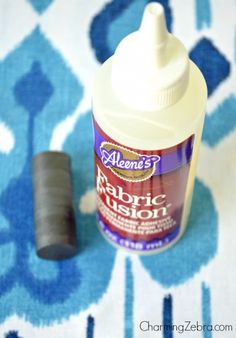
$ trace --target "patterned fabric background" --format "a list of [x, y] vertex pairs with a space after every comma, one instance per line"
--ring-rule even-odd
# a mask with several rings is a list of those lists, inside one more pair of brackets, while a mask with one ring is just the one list
[[[111, 55], [119, 42], [124, 36], [138, 27], [144, 7], [148, 0], [69, 0], [0, 0], [0, 274], [0, 337], [11, 338], [53, 337], [58, 338], [124, 338], [160, 337], [235, 338], [236, 333], [236, 263], [235, 229], [236, 181], [235, 169], [236, 161], [236, 74], [235, 69], [236, 55], [235, 40], [236, 6], [234, 0], [165, 0], [159, 1], [164, 5], [169, 29], [183, 41], [190, 53], [191, 58], [198, 64], [206, 78], [209, 92], [209, 98], [197, 177], [189, 226], [183, 239], [171, 249], [156, 256], [141, 257], [129, 255], [114, 249], [103, 240], [96, 227], [95, 216], [95, 196], [93, 176], [93, 146], [91, 120], [91, 89], [94, 75], [99, 65]], [[73, 157], [73, 168], [79, 243], [79, 254], [71, 260], [56, 262], [40, 260], [35, 254], [32, 204], [31, 163], [32, 154], [49, 149], [62, 149]], [[151, 325], [191, 323], [233, 325], [234, 331], [213, 332], [142, 331], [139, 326], [141, 321], [149, 321]]]

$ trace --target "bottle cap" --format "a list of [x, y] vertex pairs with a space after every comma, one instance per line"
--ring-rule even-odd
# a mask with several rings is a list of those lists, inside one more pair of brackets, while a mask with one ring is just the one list
[[111, 77], [112, 87], [115, 93], [120, 100], [132, 108], [143, 111], [160, 109], [171, 105], [178, 101], [183, 95], [188, 85], [189, 69], [189, 60], [187, 52], [182, 43], [175, 37], [167, 31], [164, 10], [161, 4], [156, 2], [152, 2], [145, 6], [145, 9], [139, 30], [130, 34], [121, 41], [116, 50], [112, 60], [112, 73]]
[[34, 211], [36, 230], [36, 243], [38, 256], [45, 259], [61, 259], [68, 258], [75, 255], [77, 250], [76, 235], [76, 228], [73, 201], [71, 178], [70, 159], [68, 155], [62, 152], [48, 151], [36, 155], [33, 159], [33, 179], [34, 201]]

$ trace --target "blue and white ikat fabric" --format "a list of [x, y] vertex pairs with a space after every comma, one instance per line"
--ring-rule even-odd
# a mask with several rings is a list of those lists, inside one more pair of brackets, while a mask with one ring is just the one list
[[[206, 118], [189, 226], [183, 239], [172, 248], [158, 255], [141, 257], [126, 254], [116, 250], [104, 241], [97, 229], [95, 218], [95, 196], [93, 172], [93, 139], [91, 121], [91, 91], [94, 75], [99, 67], [113, 52], [120, 40], [139, 26], [144, 7], [148, 0], [0, 0], [0, 338], [178, 338], [236, 338], [236, 242], [236, 174], [236, 5], [234, 0], [160, 0], [165, 10], [169, 30], [182, 40], [189, 52], [192, 60], [200, 67], [207, 81], [209, 96]], [[59, 262], [45, 261], [38, 258], [35, 253], [31, 174], [31, 159], [34, 154], [48, 149], [67, 151], [72, 157], [79, 249], [79, 253], [75, 258]], [[215, 331], [205, 330], [181, 332], [177, 330], [157, 330], [159, 325], [181, 325], [187, 321], [204, 325], [232, 325], [234, 330]], [[156, 326], [156, 330], [141, 330], [140, 324], [144, 321]]]

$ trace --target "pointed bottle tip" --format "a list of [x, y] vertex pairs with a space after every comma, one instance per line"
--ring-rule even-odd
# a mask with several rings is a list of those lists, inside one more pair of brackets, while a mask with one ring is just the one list
[[157, 46], [162, 44], [166, 42], [168, 35], [167, 27], [166, 26], [165, 15], [163, 6], [159, 3], [155, 2], [152, 2], [147, 5], [146, 5], [145, 9], [140, 28], [140, 33], [144, 36], [145, 40], [150, 42], [154, 45]]
[[163, 15], [164, 13], [163, 6], [159, 3], [156, 2], [152, 2], [150, 3], [146, 6], [146, 10], [151, 14], [156, 16]]
[[129, 35], [121, 41], [112, 60], [112, 75], [111, 73], [112, 88], [116, 94], [118, 99], [131, 107], [140, 111], [160, 109], [167, 107], [176, 102], [181, 98], [187, 88], [189, 75], [189, 60], [187, 52], [182, 43], [167, 30], [164, 9], [160, 3], [156, 2], [151, 2], [146, 5], [139, 30]]

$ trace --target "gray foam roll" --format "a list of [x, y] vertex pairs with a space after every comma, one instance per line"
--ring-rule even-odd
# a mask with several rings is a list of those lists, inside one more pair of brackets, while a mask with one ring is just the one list
[[48, 151], [36, 155], [33, 159], [33, 179], [34, 201], [34, 208], [36, 231], [35, 230], [36, 238], [37, 253], [41, 258], [48, 259], [61, 259], [68, 258], [75, 255], [77, 251], [76, 230], [73, 201], [71, 178], [70, 159], [68, 155], [62, 152]]

